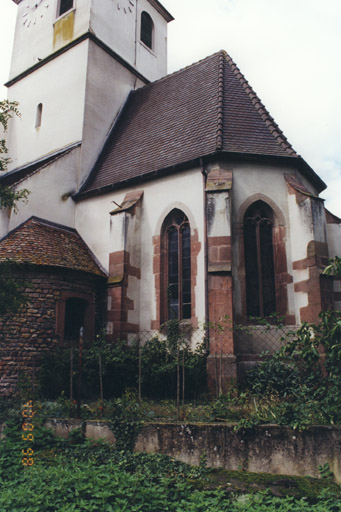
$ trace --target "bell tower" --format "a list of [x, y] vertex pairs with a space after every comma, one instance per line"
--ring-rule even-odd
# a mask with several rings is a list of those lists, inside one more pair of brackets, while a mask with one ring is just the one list
[[108, 134], [131, 90], [138, 88], [165, 75], [167, 71], [167, 23], [173, 19], [166, 9], [156, 0], [13, 0], [18, 6], [17, 20], [8, 90], [8, 99], [19, 102], [21, 118], [11, 120], [7, 142], [12, 161], [9, 170], [17, 169], [45, 158], [64, 148], [80, 147], [79, 166], [75, 170], [78, 186], [84, 181], [95, 162]]

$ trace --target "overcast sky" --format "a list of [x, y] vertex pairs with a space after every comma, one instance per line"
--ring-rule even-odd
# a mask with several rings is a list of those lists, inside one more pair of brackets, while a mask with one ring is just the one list
[[[295, 149], [313, 168], [328, 185], [328, 189], [320, 195], [326, 199], [326, 206], [334, 213], [341, 217], [341, 58], [341, 0], [227, 0], [163, 0], [163, 5], [177, 18], [169, 24], [168, 42], [169, 46], [168, 68], [170, 72], [186, 66], [221, 49], [225, 49], [235, 61]], [[1, 58], [0, 83], [4, 83], [8, 77], [16, 8], [12, 0], [0, 0], [0, 52]], [[6, 89], [0, 89], [0, 97], [5, 97]]]

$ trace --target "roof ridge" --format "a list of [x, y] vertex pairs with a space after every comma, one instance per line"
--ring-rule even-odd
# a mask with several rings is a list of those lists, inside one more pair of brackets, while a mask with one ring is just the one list
[[292, 156], [299, 156], [293, 148], [278, 125], [264, 105], [237, 65], [226, 51], [222, 51], [226, 61], [229, 65], [232, 71], [238, 80], [254, 106], [262, 118], [271, 134], [282, 148], [283, 148]]
[[20, 223], [9, 231], [0, 239], [0, 243], [7, 238], [12, 234], [21, 229], [23, 226], [34, 223], [49, 227], [55, 229], [59, 229], [60, 231], [64, 231], [69, 232], [73, 234], [78, 234], [77, 229], [73, 228], [60, 224], [32, 215]]
[[39, 224], [53, 229], [57, 229], [60, 231], [65, 231], [71, 233], [75, 235], [79, 234], [75, 228], [61, 224], [39, 217], [32, 215], [26, 222], [30, 221]]
[[219, 54], [218, 80], [218, 97], [217, 120], [217, 129], [216, 146], [216, 150], [219, 151], [223, 149], [223, 112], [224, 90], [224, 61], [225, 57], [222, 51]]

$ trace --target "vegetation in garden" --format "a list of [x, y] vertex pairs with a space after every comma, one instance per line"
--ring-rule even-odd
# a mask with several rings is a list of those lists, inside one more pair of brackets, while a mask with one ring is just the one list
[[74, 431], [67, 440], [55, 437], [35, 420], [34, 438], [35, 464], [25, 468], [21, 463], [21, 452], [23, 444], [21, 424], [22, 418], [17, 412], [8, 410], [8, 419], [5, 438], [0, 441], [0, 510], [4, 512], [86, 511], [145, 512], [151, 511], [156, 512], [174, 511], [179, 512], [255, 512], [280, 510], [284, 512], [337, 512], [341, 510], [341, 490], [330, 478], [320, 479], [287, 477], [275, 475], [254, 475], [241, 472], [229, 472], [222, 470], [211, 470], [206, 467], [204, 455], [200, 467], [192, 467], [163, 455], [149, 455], [116, 450], [106, 443], [85, 441], [81, 431]]
[[[286, 338], [282, 349], [272, 355], [263, 354], [263, 360], [236, 389], [231, 387], [229, 392], [214, 399], [206, 393], [206, 360], [207, 352], [204, 344], [193, 350], [186, 344], [176, 344], [177, 337], [152, 338], [140, 347], [138, 343], [129, 345], [123, 341], [108, 345], [100, 336], [83, 354], [83, 402], [81, 413], [83, 418], [106, 418], [122, 427], [123, 413], [127, 425], [134, 416], [137, 422], [154, 420], [179, 421], [220, 421], [237, 423], [236, 429], [248, 429], [260, 424], [275, 423], [301, 429], [312, 424], [341, 424], [341, 311], [329, 311], [320, 314], [321, 321], [317, 325], [304, 323], [299, 330]], [[76, 411], [74, 401], [70, 394], [70, 350], [59, 350], [47, 353], [42, 360], [40, 375], [40, 398], [47, 416], [74, 416]], [[77, 379], [77, 365], [73, 364], [72, 375], [75, 390]], [[73, 361], [77, 361], [77, 350], [73, 348]], [[181, 408], [179, 398], [182, 393]], [[101, 361], [99, 373], [99, 356]]]
[[259, 408], [253, 416], [259, 423], [270, 420], [274, 423], [289, 425], [295, 428], [303, 428], [310, 424], [341, 424], [341, 311], [328, 311], [320, 314], [321, 322], [315, 325], [304, 323], [291, 339], [284, 346], [281, 350], [272, 356], [265, 359], [249, 376], [246, 386], [253, 395], [256, 402], [258, 397], [270, 397], [268, 404]]
[[[151, 399], [164, 399], [176, 397], [177, 389], [177, 369], [180, 361], [181, 371], [181, 384], [183, 384], [182, 372], [185, 377], [185, 391], [187, 399], [196, 398], [206, 391], [206, 350], [204, 344], [198, 346], [194, 349], [185, 344], [178, 349], [169, 337], [153, 337], [140, 346], [138, 341], [129, 345], [124, 341], [118, 341], [114, 343], [107, 343], [102, 335], [98, 335], [89, 348], [83, 350], [82, 379], [82, 398], [86, 400], [100, 397], [101, 381], [103, 389], [104, 398], [121, 397], [125, 390], [132, 389], [138, 390], [139, 384], [139, 368], [142, 396]], [[39, 379], [40, 395], [45, 398], [54, 399], [63, 394], [67, 396], [70, 391], [70, 349], [58, 349], [53, 352], [48, 352], [42, 357]], [[76, 389], [78, 374], [77, 369], [78, 349], [73, 348], [73, 367], [72, 371], [73, 389]], [[101, 371], [99, 374], [99, 356], [101, 363]], [[54, 375], [53, 381], [50, 376]]]

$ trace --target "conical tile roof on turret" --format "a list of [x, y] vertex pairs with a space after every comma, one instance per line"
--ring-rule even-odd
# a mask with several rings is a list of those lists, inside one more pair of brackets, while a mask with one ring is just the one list
[[304, 162], [310, 175], [323, 190], [324, 184], [295, 151], [277, 125], [229, 55], [223, 50], [205, 59], [130, 93], [127, 101], [90, 176], [76, 197], [81, 198], [114, 188], [135, 179], [146, 179], [161, 169], [172, 168], [205, 156], [220, 152], [247, 155], [255, 155], [273, 157], [283, 157]]
[[10, 260], [20, 265], [25, 264], [46, 267], [56, 267], [84, 272], [98, 276], [105, 277], [107, 276], [88, 247], [76, 230], [63, 226], [36, 217], [32, 217], [10, 232], [0, 240], [0, 263]]

